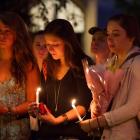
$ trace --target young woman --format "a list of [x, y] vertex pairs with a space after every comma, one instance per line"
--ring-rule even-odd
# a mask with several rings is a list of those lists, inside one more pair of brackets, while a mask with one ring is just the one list
[[138, 125], [136, 120], [138, 112], [139, 112], [140, 108], [140, 96], [139, 92], [140, 90], [139, 86], [140, 80], [140, 76], [139, 72], [140, 66], [140, 51], [139, 47], [140, 43], [140, 32], [139, 25], [137, 21], [133, 16], [126, 15], [120, 14], [122, 15], [117, 15], [110, 18], [107, 24], [107, 32], [108, 36], [107, 39], [109, 47], [111, 51], [112, 52], [116, 54], [117, 58], [115, 63], [114, 64], [115, 69], [120, 68], [124, 71], [124, 75], [121, 80], [117, 91], [112, 101], [111, 110], [96, 118], [83, 121], [80, 124], [82, 129], [85, 131], [90, 133], [93, 129], [100, 127], [104, 127], [104, 131], [102, 137], [102, 139], [107, 140], [125, 140], [123, 139], [132, 140], [136, 140], [139, 136]]
[[33, 40], [32, 38], [33, 42], [33, 52], [38, 64], [40, 71], [42, 70], [43, 62], [46, 57], [47, 57], [48, 51], [46, 45], [45, 39], [44, 36], [44, 32], [42, 31], [40, 31], [32, 35], [33, 37], [32, 36]]
[[45, 38], [48, 51], [48, 56], [46, 60], [47, 66], [47, 77], [45, 85], [46, 91], [43, 97], [43, 101], [47, 107], [50, 111], [43, 115], [39, 115], [39, 119], [42, 121], [39, 132], [39, 136], [41, 140], [45, 140], [46, 139], [50, 140], [69, 139], [79, 139], [88, 140], [89, 138], [86, 133], [82, 131], [77, 123], [78, 119], [76, 112], [71, 106], [72, 98], [77, 100], [76, 108], [82, 118], [86, 115], [89, 105], [91, 99], [91, 95], [90, 91], [87, 86], [83, 70], [81, 61], [83, 58], [87, 58], [90, 60], [88, 56], [86, 56], [80, 47], [73, 29], [71, 24], [67, 20], [61, 19], [56, 19], [48, 24], [45, 30]]
[[35, 99], [35, 92], [38, 85], [39, 87], [39, 81], [37, 64], [35, 63], [34, 58], [31, 51], [31, 42], [29, 34], [26, 26], [22, 19], [16, 14], [11, 12], [1, 12], [0, 15], [0, 139], [3, 140], [18, 140], [29, 139], [30, 135], [30, 131], [29, 122], [27, 114], [27, 110], [29, 103], [33, 102]]

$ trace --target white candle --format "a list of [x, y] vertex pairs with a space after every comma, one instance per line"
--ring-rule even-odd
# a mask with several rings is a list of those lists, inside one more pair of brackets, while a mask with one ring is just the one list
[[82, 122], [82, 119], [78, 111], [77, 110], [76, 105], [75, 107], [76, 99], [73, 99], [72, 102], [72, 107], [75, 111], [80, 122], [81, 120]]
[[41, 90], [41, 88], [39, 86], [36, 91], [36, 104], [39, 104], [39, 93]]

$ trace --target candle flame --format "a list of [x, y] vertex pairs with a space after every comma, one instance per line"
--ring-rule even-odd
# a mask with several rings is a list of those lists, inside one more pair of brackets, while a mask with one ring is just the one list
[[76, 99], [73, 99], [72, 102], [72, 106], [76, 113], [79, 120], [79, 122], [83, 120], [82, 119], [78, 111], [77, 110], [76, 105], [75, 107]]
[[36, 91], [36, 103], [39, 104], [39, 93], [41, 90], [41, 88], [39, 86]]
[[73, 99], [72, 102], [72, 106], [75, 106], [76, 100], [77, 99]]
[[40, 92], [41, 91], [41, 87], [38, 87], [37, 90], [37, 92]]

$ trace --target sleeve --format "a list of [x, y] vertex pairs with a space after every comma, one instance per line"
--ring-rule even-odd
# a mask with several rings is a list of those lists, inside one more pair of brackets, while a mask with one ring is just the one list
[[[128, 81], [131, 83], [129, 89], [128, 93], [126, 94], [128, 95], [127, 102], [123, 105], [118, 108], [115, 109], [115, 110], [105, 113], [104, 114], [105, 117], [107, 121], [109, 126], [113, 126], [124, 122], [134, 118], [135, 117], [136, 117], [140, 109], [140, 72], [139, 74], [140, 66], [140, 57], [136, 57], [133, 62], [132, 64], [131, 75], [132, 77], [129, 79], [132, 81]], [[125, 87], [124, 87], [122, 88], [127, 88]]]

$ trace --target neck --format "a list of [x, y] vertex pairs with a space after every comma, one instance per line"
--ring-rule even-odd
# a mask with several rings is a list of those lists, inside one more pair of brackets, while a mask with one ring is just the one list
[[40, 71], [42, 70], [42, 66], [43, 60], [41, 59], [37, 59], [37, 63]]
[[66, 61], [61, 61], [60, 66], [58, 70], [56, 75], [57, 79], [61, 80], [67, 72], [69, 70], [69, 66], [64, 62]]
[[118, 61], [120, 65], [126, 58], [131, 49], [130, 47], [130, 49], [123, 51], [122, 52], [118, 54]]

